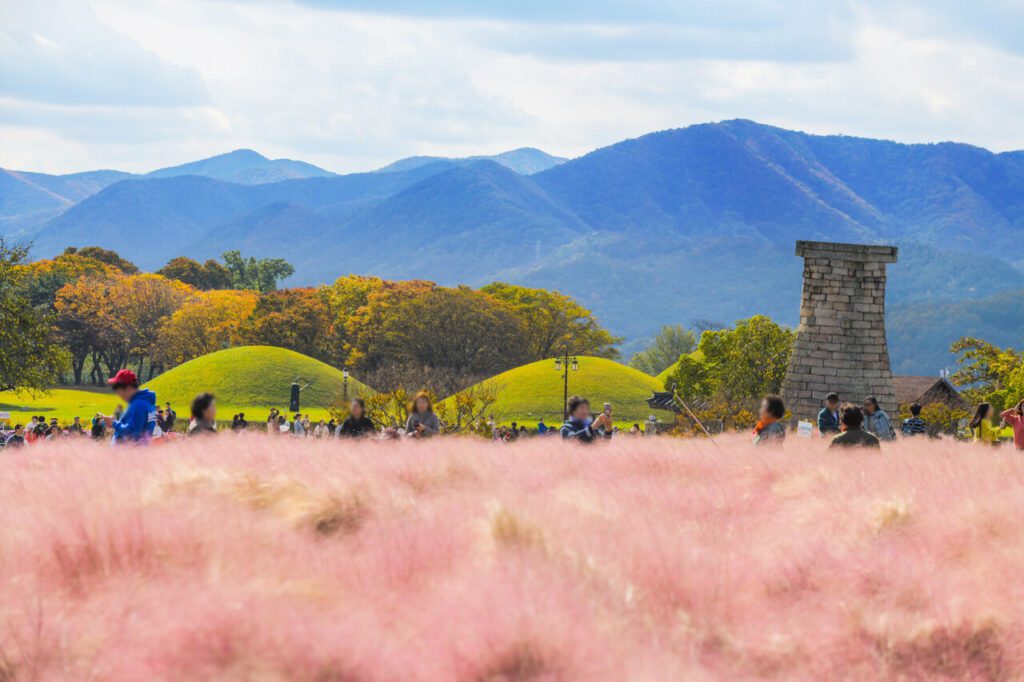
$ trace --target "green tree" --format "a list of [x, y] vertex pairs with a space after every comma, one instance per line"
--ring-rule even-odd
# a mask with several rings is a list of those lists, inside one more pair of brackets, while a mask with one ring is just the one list
[[222, 254], [226, 268], [230, 274], [233, 288], [240, 289], [253, 289], [264, 293], [277, 289], [279, 281], [294, 274], [294, 267], [283, 259], [278, 258], [262, 259], [258, 260], [254, 257], [244, 258], [238, 250], [232, 250]]
[[629, 365], [654, 377], [677, 362], [681, 356], [691, 353], [697, 347], [697, 338], [693, 332], [684, 328], [680, 325], [669, 326], [665, 325], [646, 349], [635, 354], [630, 361]]
[[796, 335], [792, 330], [782, 327], [766, 316], [756, 316], [739, 322], [731, 329], [703, 332], [697, 349], [699, 358], [684, 357], [666, 381], [666, 388], [676, 385], [684, 399], [708, 399], [722, 405], [722, 409], [734, 413], [765, 394], [780, 392]]
[[553, 357], [568, 343], [572, 353], [610, 358], [617, 357], [619, 351], [613, 346], [621, 341], [602, 327], [592, 312], [571, 298], [555, 291], [496, 282], [483, 287], [480, 291], [506, 304], [524, 324], [527, 336], [527, 360], [538, 360]]
[[26, 280], [27, 272], [18, 266], [27, 258], [27, 248], [19, 245], [9, 245], [0, 237], [0, 390], [13, 389], [31, 391], [45, 390], [57, 384], [62, 373], [68, 365], [68, 354], [55, 340], [53, 317], [50, 312], [42, 313], [31, 306]]
[[986, 341], [973, 337], [963, 337], [952, 344], [950, 351], [959, 356], [957, 361], [960, 366], [951, 378], [952, 383], [960, 387], [966, 399], [973, 403], [990, 402], [998, 409], [1004, 409], [1007, 405], [1011, 406], [1024, 397], [1024, 357], [1013, 349], [997, 347]]

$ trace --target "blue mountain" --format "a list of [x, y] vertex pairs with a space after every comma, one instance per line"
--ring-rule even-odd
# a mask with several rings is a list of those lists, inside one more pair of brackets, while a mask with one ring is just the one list
[[[295, 285], [325, 282], [347, 272], [432, 279], [444, 283], [482, 284], [497, 279], [559, 289], [590, 305], [615, 332], [634, 339], [653, 333], [661, 324], [707, 318], [727, 321], [762, 312], [789, 323], [797, 322], [801, 264], [792, 251], [796, 239], [897, 243], [902, 247], [900, 263], [890, 269], [891, 310], [953, 310], [947, 306], [1024, 288], [1020, 256], [1009, 246], [1024, 229], [1024, 152], [996, 153], [960, 143], [914, 144], [840, 136], [816, 136], [739, 120], [663, 131], [618, 143], [530, 174], [491, 159], [408, 159], [379, 172], [306, 177], [256, 184], [261, 176], [244, 169], [266, 168], [258, 154], [237, 152], [193, 165], [115, 182], [62, 210], [36, 230], [36, 254], [49, 255], [73, 244], [112, 247], [145, 268], [155, 269], [174, 256], [210, 257], [235, 247], [258, 256], [284, 256], [296, 265]], [[893, 347], [893, 356], [901, 370], [928, 373], [949, 362], [935, 352]], [[6, 189], [0, 176], [0, 207], [26, 201]], [[222, 175], [220, 179], [190, 173]]]

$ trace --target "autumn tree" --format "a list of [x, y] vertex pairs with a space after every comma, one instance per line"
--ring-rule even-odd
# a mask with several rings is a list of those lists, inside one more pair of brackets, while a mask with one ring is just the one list
[[11, 245], [0, 237], [0, 390], [18, 389], [31, 391], [44, 390], [56, 384], [68, 363], [68, 355], [54, 339], [52, 314], [41, 313], [32, 307], [26, 284], [27, 274], [19, 265], [27, 258], [27, 247]]
[[[387, 362], [417, 368], [441, 369], [450, 373], [452, 384], [467, 385], [476, 379], [500, 372], [523, 363], [526, 358], [527, 335], [523, 322], [504, 304], [481, 292], [464, 287], [452, 288], [439, 287], [395, 306], [384, 322], [376, 355], [369, 358], [371, 362]], [[449, 391], [459, 386], [449, 385], [438, 388]]]
[[96, 246], [89, 246], [85, 247], [69, 247], [65, 249], [64, 254], [76, 254], [83, 257], [102, 262], [113, 267], [124, 274], [135, 274], [139, 273], [139, 268], [133, 263], [122, 257], [115, 251]]
[[951, 377], [952, 383], [960, 387], [968, 401], [973, 403], [990, 402], [998, 410], [1011, 406], [1024, 395], [1024, 356], [1011, 348], [1001, 348], [981, 339], [973, 337], [963, 337], [951, 345], [951, 352], [959, 356], [957, 361], [960, 366]]
[[241, 329], [246, 320], [253, 314], [259, 295], [254, 291], [215, 290], [194, 293], [165, 321], [160, 330], [156, 354], [157, 361], [168, 366], [173, 366], [206, 354], [241, 344]]
[[333, 333], [331, 315], [323, 294], [320, 290], [311, 288], [296, 288], [265, 292], [260, 295], [250, 317], [243, 324], [239, 335], [246, 343], [283, 347], [325, 361], [330, 361], [333, 350], [331, 344]]
[[153, 362], [157, 354], [160, 331], [164, 324], [194, 291], [189, 285], [152, 274], [140, 274], [117, 278], [110, 292], [111, 324], [116, 331], [119, 343], [108, 349], [107, 362], [108, 371], [112, 374], [133, 360], [137, 366], [137, 374], [142, 378], [146, 360], [150, 361], [150, 377], [159, 366], [159, 361]]
[[[422, 280], [390, 281], [371, 278], [350, 278], [340, 278], [330, 289], [327, 298], [336, 320], [335, 329], [339, 323], [343, 325], [345, 357], [342, 362], [365, 373], [378, 370], [387, 360], [386, 338], [384, 334], [385, 326], [397, 307], [431, 291], [436, 287], [434, 283]], [[348, 297], [347, 306], [338, 302]], [[359, 306], [351, 307], [354, 302], [359, 302]]]
[[630, 366], [635, 368], [652, 376], [657, 375], [677, 362], [681, 356], [691, 353], [697, 347], [697, 338], [693, 332], [684, 328], [680, 325], [669, 326], [665, 325], [649, 345], [644, 350], [637, 353], [630, 359]]
[[232, 288], [232, 276], [227, 267], [213, 259], [208, 260], [202, 264], [190, 258], [180, 256], [171, 260], [162, 268], [157, 273], [169, 279], [180, 281], [200, 290], [215, 290]]
[[25, 283], [32, 306], [53, 309], [57, 291], [67, 284], [85, 276], [96, 277], [112, 276], [120, 272], [118, 269], [102, 261], [72, 252], [65, 252], [51, 259], [45, 259], [22, 265], [25, 276]]
[[55, 295], [56, 325], [60, 339], [71, 355], [71, 363], [75, 385], [83, 383], [83, 372], [87, 360], [91, 360], [91, 383], [99, 383], [102, 379], [103, 358], [110, 349], [118, 346], [121, 336], [112, 319], [113, 312], [110, 307], [111, 291], [115, 285], [118, 274], [84, 276], [63, 286]]
[[618, 352], [613, 346], [622, 340], [614, 337], [601, 326], [591, 311], [581, 305], [572, 298], [555, 291], [496, 282], [481, 288], [482, 292], [507, 305], [524, 324], [527, 336], [527, 359], [538, 360], [552, 357], [560, 353], [567, 343], [571, 353], [612, 358], [617, 357]]

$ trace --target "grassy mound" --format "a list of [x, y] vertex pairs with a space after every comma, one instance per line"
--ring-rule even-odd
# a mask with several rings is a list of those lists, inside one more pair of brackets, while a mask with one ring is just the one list
[[[344, 381], [342, 372], [322, 362], [290, 350], [264, 346], [249, 346], [224, 350], [204, 356], [183, 364], [161, 375], [144, 385], [156, 392], [159, 405], [170, 401], [180, 418], [187, 417], [189, 405], [197, 393], [212, 391], [218, 399], [218, 419], [230, 419], [235, 412], [245, 412], [250, 421], [265, 418], [266, 408], [274, 407], [287, 411], [291, 384], [297, 376], [313, 383], [301, 393], [301, 408], [314, 419], [327, 418], [327, 409], [343, 398]], [[98, 412], [111, 415], [119, 401], [108, 389], [91, 387], [82, 389], [58, 389], [34, 396], [0, 391], [0, 411], [11, 412], [10, 423], [26, 423], [34, 414], [69, 422], [76, 415], [87, 421]], [[350, 396], [363, 395], [370, 389], [350, 376], [348, 387]]]
[[[214, 392], [221, 408], [274, 407], [287, 411], [291, 384], [297, 376], [312, 384], [301, 392], [302, 411], [324, 410], [342, 399], [344, 390], [343, 372], [317, 360], [293, 351], [269, 346], [245, 346], [212, 353], [183, 364], [161, 375], [146, 385], [155, 392], [160, 403], [171, 402], [180, 414], [196, 394], [206, 391]], [[365, 394], [368, 387], [350, 376], [348, 384], [349, 396]]]
[[[642, 421], [651, 413], [646, 401], [654, 390], [661, 390], [661, 385], [655, 378], [637, 370], [607, 359], [591, 357], [580, 357], [578, 372], [569, 371], [569, 394], [588, 397], [594, 409], [599, 410], [604, 402], [612, 403], [614, 417], [618, 423]], [[532, 425], [541, 417], [550, 425], [559, 424], [562, 418], [563, 381], [552, 360], [539, 361], [510, 370], [489, 379], [483, 383], [498, 388], [498, 399], [491, 411], [502, 421], [516, 421]]]

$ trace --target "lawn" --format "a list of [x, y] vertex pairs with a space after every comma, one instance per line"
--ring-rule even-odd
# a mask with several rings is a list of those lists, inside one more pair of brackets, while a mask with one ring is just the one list
[[783, 450], [753, 449], [747, 437], [721, 437], [716, 448], [706, 440], [624, 437], [587, 448], [551, 439], [525, 439], [509, 446], [454, 436], [422, 442], [354, 442], [225, 434], [212, 438], [123, 451], [80, 441], [45, 443], [0, 456], [0, 680], [258, 680], [387, 682], [573, 680], [1024, 680], [1024, 595], [1018, 578], [1024, 559], [1024, 460], [1014, 451], [923, 439], [902, 441], [877, 452], [828, 452], [822, 440], [791, 437]]
[[[590, 357], [579, 357], [579, 370], [569, 372], [569, 395], [587, 396], [595, 409], [600, 410], [603, 402], [612, 402], [615, 419], [622, 425], [644, 421], [651, 412], [646, 403], [653, 391], [662, 390], [656, 379], [635, 369], [607, 359]], [[498, 390], [498, 401], [491, 410], [503, 422], [517, 421], [532, 426], [542, 417], [550, 426], [560, 424], [562, 420], [563, 384], [561, 372], [556, 370], [552, 359], [532, 363], [507, 371], [489, 379], [484, 383]]]

